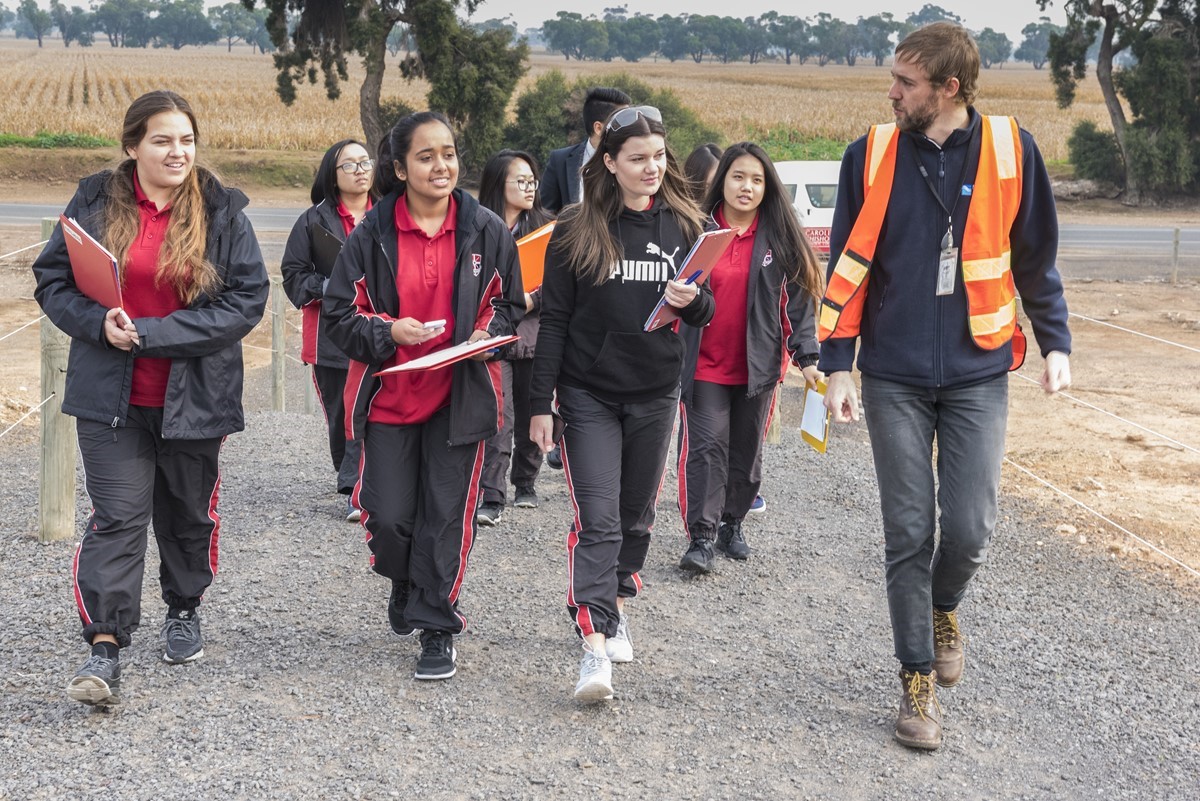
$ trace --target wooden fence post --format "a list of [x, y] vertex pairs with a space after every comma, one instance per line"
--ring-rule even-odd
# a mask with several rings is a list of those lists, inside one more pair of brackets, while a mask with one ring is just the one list
[[[41, 408], [41, 451], [39, 497], [39, 541], [43, 543], [75, 537], [76, 485], [76, 419], [61, 412], [61, 401], [64, 391], [70, 339], [47, 319], [39, 323], [41, 355], [40, 398], [54, 397]], [[58, 218], [44, 218], [42, 222], [42, 239], [49, 239]]]
[[281, 412], [285, 410], [285, 324], [285, 295], [283, 291], [281, 276], [271, 276], [271, 280], [272, 350], [272, 409]]
[[1178, 271], [1181, 229], [1177, 227], [1174, 229], [1173, 240], [1172, 275], [1171, 280], [1172, 285], [1178, 284]]
[[312, 373], [313, 366], [309, 364], [308, 369], [310, 373], [308, 380], [304, 382], [305, 387], [304, 404], [304, 409], [306, 414], [315, 414], [317, 405], [316, 400], [316, 390]]
[[769, 444], [779, 444], [782, 439], [782, 429], [781, 418], [783, 413], [782, 406], [783, 393], [782, 392], [782, 383], [778, 383], [775, 388], [774, 407], [773, 411], [766, 435], [766, 442]]

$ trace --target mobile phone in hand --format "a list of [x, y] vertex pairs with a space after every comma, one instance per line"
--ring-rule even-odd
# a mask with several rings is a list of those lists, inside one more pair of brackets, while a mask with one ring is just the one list
[[445, 327], [447, 321], [443, 320], [435, 320], [422, 323], [422, 328], [428, 330], [436, 329]]

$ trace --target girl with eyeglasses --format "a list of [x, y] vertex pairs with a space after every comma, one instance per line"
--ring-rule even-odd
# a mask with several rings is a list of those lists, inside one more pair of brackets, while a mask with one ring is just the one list
[[284, 289], [293, 305], [302, 310], [302, 334], [301, 361], [312, 366], [312, 377], [326, 420], [330, 453], [336, 475], [336, 491], [347, 497], [345, 514], [348, 521], [359, 521], [361, 512], [349, 499], [358, 476], [360, 441], [346, 438], [344, 392], [349, 361], [347, 357], [330, 339], [321, 317], [322, 298], [329, 279], [330, 264], [317, 264], [329, 254], [317, 244], [317, 238], [329, 236], [342, 243], [371, 208], [377, 196], [373, 186], [374, 163], [363, 144], [353, 139], [344, 139], [326, 150], [317, 170], [310, 193], [313, 205], [298, 218], [288, 238], [281, 265]]
[[338, 257], [323, 300], [322, 314], [331, 339], [351, 358], [346, 393], [351, 434], [362, 439], [361, 471], [353, 497], [362, 514], [373, 570], [392, 581], [387, 615], [394, 633], [405, 637], [421, 629], [421, 649], [414, 678], [439, 681], [456, 675], [456, 656], [452, 638], [467, 626], [458, 602], [474, 538], [485, 441], [496, 433], [502, 402], [500, 366], [486, 353], [439, 369], [375, 375], [380, 371], [456, 344], [511, 333], [523, 313], [524, 299], [513, 236], [503, 222], [458, 187], [459, 165], [455, 136], [446, 117], [436, 112], [420, 112], [403, 117], [389, 133], [383, 195], [349, 236]]
[[568, 607], [585, 647], [574, 697], [586, 702], [612, 699], [612, 663], [634, 660], [626, 606], [641, 588], [639, 575], [648, 551], [657, 498], [664, 477], [670, 436], [675, 421], [684, 343], [671, 325], [645, 333], [644, 324], [663, 295], [687, 323], [700, 328], [713, 316], [713, 300], [708, 287], [672, 280], [702, 229], [702, 219], [667, 143], [660, 112], [651, 106], [633, 106], [613, 112], [606, 123], [594, 156], [582, 167], [583, 202], [564, 208], [547, 252], [540, 329], [533, 368], [530, 435], [545, 453], [552, 447], [554, 398], [565, 425], [561, 442], [564, 468], [575, 514], [568, 536]]
[[718, 308], [707, 328], [685, 326], [681, 328], [687, 347], [681, 394], [682, 419], [678, 468], [680, 508], [690, 543], [679, 567], [698, 574], [711, 572], [716, 548], [732, 559], [745, 560], [751, 553], [740, 527], [760, 488], [762, 447], [776, 386], [782, 381], [790, 361], [802, 369], [807, 384], [814, 387], [819, 378], [814, 306], [824, 291], [821, 270], [770, 158], [758, 145], [745, 141], [725, 149], [702, 207], [720, 228], [735, 228], [738, 232], [708, 279]]
[[243, 211], [249, 201], [240, 191], [224, 187], [211, 172], [195, 164], [199, 130], [188, 101], [172, 91], [158, 90], [139, 96], [127, 109], [120, 140], [125, 159], [114, 169], [84, 178], [65, 211], [117, 258], [124, 308], [106, 308], [77, 289], [61, 225], [34, 263], [37, 300], [52, 323], [72, 338], [62, 412], [74, 416], [91, 509], [72, 570], [75, 599], [90, 655], [65, 689], [70, 699], [104, 707], [117, 701], [121, 680], [119, 654], [139, 626], [148, 527], [152, 521], [160, 560], [159, 579], [167, 613], [161, 632], [164, 661], [176, 665], [204, 656], [198, 607], [218, 568], [220, 452], [225, 437], [244, 428], [242, 341], [264, 315], [269, 280], [256, 237]]
[[[539, 501], [534, 485], [542, 462], [542, 453], [529, 437], [529, 387], [534, 349], [538, 334], [541, 287], [533, 287], [525, 293], [525, 315], [517, 329], [520, 340], [506, 347], [501, 361], [505, 400], [503, 424], [500, 431], [486, 443], [484, 468], [481, 481], [483, 501], [477, 514], [477, 523], [492, 527], [500, 522], [507, 498], [506, 477], [511, 463], [511, 482], [514, 487], [514, 505], [518, 508], [537, 508]], [[479, 190], [479, 203], [500, 216], [515, 238], [519, 239], [550, 221], [553, 217], [542, 209], [538, 192], [538, 168], [532, 156], [522, 151], [501, 150], [484, 165]]]

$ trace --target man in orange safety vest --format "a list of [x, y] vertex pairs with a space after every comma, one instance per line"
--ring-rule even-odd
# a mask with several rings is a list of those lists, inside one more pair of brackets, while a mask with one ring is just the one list
[[888, 601], [902, 690], [894, 737], [909, 748], [937, 749], [942, 741], [941, 712], [935, 687], [957, 684], [963, 672], [965, 652], [956, 614], [973, 574], [984, 561], [996, 521], [1007, 412], [1008, 370], [1021, 366], [1026, 342], [1017, 323], [1017, 293], [1046, 363], [1040, 385], [1050, 394], [1069, 386], [1071, 340], [1061, 279], [1055, 265], [1059, 229], [1049, 179], [1033, 137], [1009, 117], [981, 115], [973, 106], [980, 64], [977, 46], [966, 29], [951, 23], [935, 23], [911, 33], [896, 48], [889, 94], [896, 122], [877, 126], [849, 146], [843, 160], [831, 240], [831, 264], [819, 318], [820, 368], [829, 377], [825, 403], [836, 422], [858, 421], [861, 409], [851, 373], [857, 344], [863, 399], [880, 492]]

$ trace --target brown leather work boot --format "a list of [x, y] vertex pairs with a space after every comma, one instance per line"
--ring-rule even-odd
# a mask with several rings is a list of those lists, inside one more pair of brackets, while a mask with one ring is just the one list
[[961, 679], [964, 666], [964, 641], [958, 626], [956, 612], [943, 612], [933, 609], [934, 638], [934, 654], [933, 667], [937, 677], [937, 683], [944, 687], [955, 686]]
[[894, 736], [897, 741], [908, 747], [929, 750], [937, 749], [942, 744], [941, 708], [936, 697], [936, 673], [926, 674], [901, 670], [900, 674], [903, 690]]

